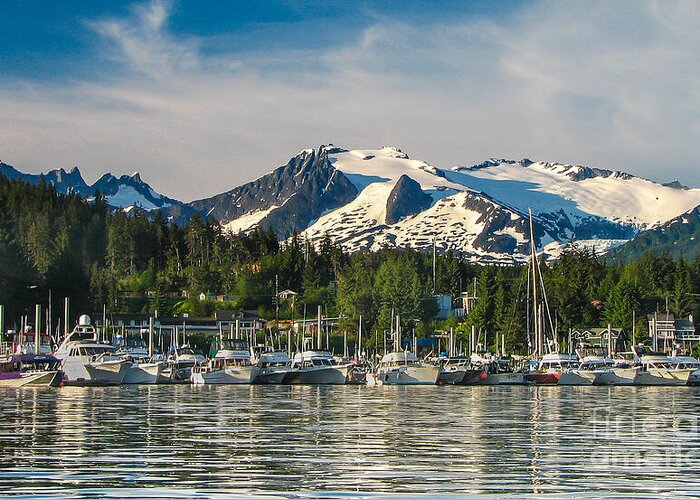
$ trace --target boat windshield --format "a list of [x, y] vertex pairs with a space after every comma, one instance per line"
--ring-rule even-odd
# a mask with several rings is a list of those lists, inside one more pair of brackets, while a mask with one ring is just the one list
[[118, 337], [113, 340], [113, 345], [120, 348], [145, 348], [146, 344], [144, 340], [140, 337]]
[[78, 349], [78, 356], [97, 356], [105, 354], [110, 354], [114, 352], [113, 347], [109, 346], [80, 346]]
[[194, 349], [187, 347], [185, 348], [181, 348], [177, 349], [177, 353], [179, 356], [186, 355], [195, 355], [195, 353]]
[[232, 350], [249, 350], [249, 345], [247, 340], [239, 339], [225, 339], [222, 343], [222, 348]]
[[337, 365], [337, 363], [335, 359], [331, 358], [330, 359], [324, 358], [317, 358], [310, 360], [314, 367], [315, 366], [330, 366]]

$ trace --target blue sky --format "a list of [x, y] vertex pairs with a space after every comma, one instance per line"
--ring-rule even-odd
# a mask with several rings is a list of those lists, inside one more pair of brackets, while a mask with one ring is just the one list
[[622, 170], [664, 181], [676, 178], [687, 184], [700, 185], [700, 85], [700, 6], [695, 2], [429, 1], [272, 1], [246, 2], [146, 0], [142, 2], [5, 0], [0, 18], [0, 109], [4, 119], [0, 134], [0, 159], [28, 172], [79, 165], [89, 181], [109, 170], [117, 174], [139, 171], [157, 190], [187, 200], [215, 194], [270, 171], [301, 149], [329, 142], [351, 149], [396, 145], [413, 156], [443, 167], [479, 162], [491, 156], [569, 162]]

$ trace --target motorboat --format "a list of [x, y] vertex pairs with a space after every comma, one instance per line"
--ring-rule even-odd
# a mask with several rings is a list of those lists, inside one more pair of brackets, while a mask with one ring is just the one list
[[44, 354], [14, 354], [0, 359], [0, 387], [55, 387], [59, 386], [63, 378], [63, 373], [60, 368], [61, 366], [61, 360], [53, 356]]
[[64, 374], [64, 384], [69, 385], [120, 385], [123, 381], [125, 374], [133, 363], [117, 353], [116, 348], [110, 344], [96, 341], [96, 329], [91, 325], [89, 316], [82, 314], [78, 324], [70, 334], [64, 339], [55, 353], [55, 357], [61, 360]]
[[166, 368], [162, 371], [161, 378], [166, 379], [172, 382], [177, 381], [189, 381], [194, 367], [202, 364], [204, 357], [197, 354], [193, 348], [186, 344], [181, 346], [171, 346], [166, 357]]
[[677, 356], [672, 359], [679, 364], [676, 366], [679, 368], [689, 368], [694, 370], [689, 377], [687, 384], [695, 386], [700, 385], [700, 361], [694, 357], [686, 356]]
[[437, 361], [441, 367], [437, 384], [458, 385], [474, 385], [487, 377], [484, 365], [474, 365], [469, 357], [458, 356], [456, 357], [440, 357]]
[[485, 355], [477, 353], [471, 354], [471, 361], [474, 366], [483, 367], [484, 376], [479, 378], [477, 385], [522, 385], [526, 384], [523, 372], [514, 370], [513, 359], [508, 357], [496, 356], [489, 354]]
[[348, 365], [339, 365], [337, 361], [330, 352], [319, 350], [310, 350], [296, 353], [293, 358], [291, 368], [285, 375], [282, 382], [284, 384], [320, 384], [341, 385], [346, 383]]
[[578, 366], [574, 367], [569, 367], [563, 370], [559, 378], [558, 385], [598, 385], [597, 381], [602, 374], [606, 373], [614, 367], [615, 363], [611, 358], [600, 356], [588, 356], [583, 358]]
[[524, 381], [531, 382], [540, 385], [557, 385], [563, 372], [571, 368], [578, 367], [580, 363], [576, 354], [558, 353], [547, 353], [539, 361], [534, 370], [529, 371], [524, 374]]
[[437, 384], [441, 371], [441, 364], [434, 364], [422, 363], [415, 354], [409, 351], [397, 351], [389, 353], [382, 357], [375, 372], [367, 375], [367, 385], [432, 385]]
[[691, 375], [698, 369], [697, 365], [688, 367], [688, 363], [684, 363], [680, 362], [675, 358], [660, 354], [642, 355], [639, 360], [640, 367], [637, 372], [633, 385], [687, 385]]
[[247, 384], [251, 383], [251, 377], [253, 370], [253, 366], [248, 341], [243, 339], [225, 339], [220, 342], [214, 358], [205, 366], [196, 366], [192, 369], [191, 380], [193, 384]]
[[157, 357], [149, 356], [149, 351], [145, 342], [141, 336], [113, 337], [112, 344], [119, 350], [116, 352], [132, 362], [132, 366], [127, 370], [122, 384], [155, 384], [162, 380], [162, 375], [167, 365], [165, 361]]
[[285, 376], [291, 369], [291, 360], [288, 354], [282, 351], [259, 352], [256, 362], [253, 367], [251, 373], [251, 384], [281, 384]]
[[616, 358], [602, 357], [603, 363], [594, 361], [591, 365], [591, 369], [597, 372], [593, 385], [633, 385], [639, 368], [630, 363], [625, 359], [621, 357]]

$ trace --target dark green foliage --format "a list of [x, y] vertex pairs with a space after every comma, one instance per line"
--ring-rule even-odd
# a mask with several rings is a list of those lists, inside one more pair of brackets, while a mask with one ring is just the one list
[[[325, 314], [339, 317], [340, 330], [347, 330], [353, 343], [361, 315], [368, 347], [390, 327], [392, 310], [399, 317], [406, 338], [414, 329], [419, 336], [430, 335], [436, 328], [447, 330], [452, 326], [466, 345], [473, 324], [481, 342], [493, 348], [504, 334], [509, 351], [526, 352], [528, 348], [527, 326], [529, 273], [525, 267], [475, 266], [450, 253], [437, 255], [436, 280], [433, 284], [432, 254], [406, 249], [383, 249], [377, 252], [348, 254], [326, 237], [315, 247], [296, 233], [280, 244], [272, 232], [256, 229], [247, 234], [225, 234], [217, 221], [195, 215], [183, 228], [172, 225], [157, 214], [152, 221], [141, 213], [132, 215], [109, 210], [99, 195], [89, 203], [73, 195], [58, 195], [50, 184], [32, 186], [0, 177], [0, 304], [7, 306], [8, 324], [32, 309], [35, 302], [46, 306], [50, 289], [56, 316], [64, 296], [71, 296], [75, 312], [100, 312], [105, 304], [110, 312], [157, 312], [161, 315], [187, 313], [191, 316], [209, 315], [216, 309], [244, 308], [258, 310], [269, 319], [301, 318], [305, 307], [309, 316], [315, 316], [318, 304], [324, 307]], [[637, 313], [637, 338], [644, 338], [645, 314], [668, 306], [672, 313], [685, 316], [695, 310], [694, 298], [700, 293], [700, 256], [689, 262], [666, 253], [644, 252], [637, 260], [617, 265], [585, 250], [576, 249], [565, 252], [557, 262], [543, 266], [542, 274], [561, 340], [569, 328], [604, 326], [608, 323], [630, 330], [633, 310]], [[451, 295], [457, 308], [463, 291], [472, 289], [475, 277], [477, 300], [473, 311], [465, 318], [434, 321], [437, 308], [433, 293]], [[274, 307], [275, 289], [296, 291], [295, 299], [281, 299], [278, 312]], [[213, 300], [213, 295], [225, 295], [223, 302]], [[199, 301], [200, 292], [208, 299]]]

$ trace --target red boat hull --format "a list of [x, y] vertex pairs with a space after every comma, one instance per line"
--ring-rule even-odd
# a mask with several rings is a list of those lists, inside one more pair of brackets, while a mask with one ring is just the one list
[[524, 375], [524, 381], [534, 383], [538, 385], [556, 385], [558, 382], [560, 377], [560, 373], [528, 373]]

